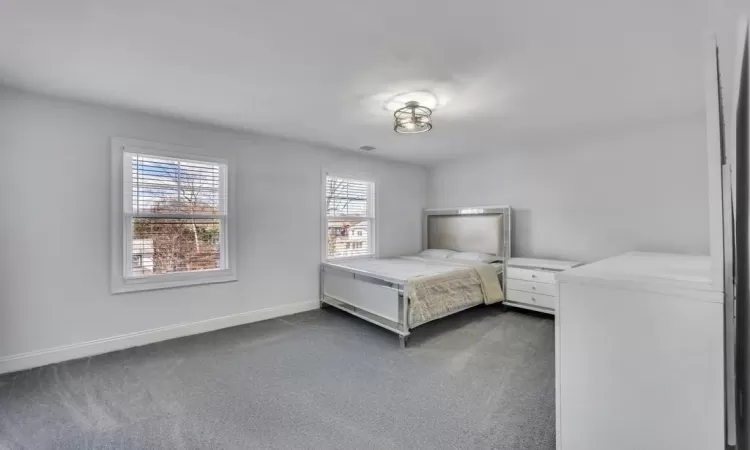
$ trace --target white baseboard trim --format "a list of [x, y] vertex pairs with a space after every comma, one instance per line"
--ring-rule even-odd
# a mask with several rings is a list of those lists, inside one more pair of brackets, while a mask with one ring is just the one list
[[181, 337], [208, 332], [225, 328], [270, 319], [320, 308], [320, 301], [316, 301], [303, 302], [241, 313], [189, 323], [173, 325], [90, 341], [2, 357], [0, 357], [0, 374], [33, 368], [75, 359], [82, 358]]

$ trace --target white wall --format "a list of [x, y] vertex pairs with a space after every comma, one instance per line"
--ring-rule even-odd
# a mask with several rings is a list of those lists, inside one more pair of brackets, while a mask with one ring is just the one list
[[[383, 256], [419, 251], [421, 243], [421, 211], [426, 201], [426, 169], [288, 141], [136, 113], [76, 103], [0, 88], [0, 250], [0, 371], [20, 368], [48, 349], [164, 327], [271, 308], [284, 312], [318, 306], [318, 266], [321, 254], [321, 168], [328, 168], [340, 174], [352, 173], [373, 175], [378, 181], [379, 248]], [[200, 147], [230, 161], [236, 168], [238, 236], [230, 245], [237, 251], [239, 282], [115, 295], [109, 290], [110, 213], [110, 136], [115, 136]], [[99, 345], [61, 354], [76, 356], [104, 347]], [[142, 342], [171, 334], [140, 337]]]
[[572, 139], [565, 143], [539, 145], [532, 148], [502, 148], [480, 156], [468, 156], [459, 160], [443, 163], [432, 169], [429, 178], [429, 203], [431, 207], [444, 207], [501, 204], [510, 204], [514, 209], [513, 256], [560, 258], [591, 261], [632, 250], [701, 254], [708, 254], [707, 184], [705, 118], [696, 116], [668, 124], [656, 124], [651, 128]]

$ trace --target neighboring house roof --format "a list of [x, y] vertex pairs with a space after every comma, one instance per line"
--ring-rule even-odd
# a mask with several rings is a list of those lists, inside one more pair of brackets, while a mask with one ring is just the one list
[[348, 225], [348, 229], [367, 229], [368, 225], [367, 221], [358, 222], [353, 224], [352, 223], [347, 221], [342, 225], [337, 224], [332, 227], [338, 228], [342, 228]]

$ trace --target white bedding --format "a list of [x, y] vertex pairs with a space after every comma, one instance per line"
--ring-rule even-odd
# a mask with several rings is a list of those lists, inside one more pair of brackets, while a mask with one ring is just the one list
[[[330, 263], [333, 265], [356, 270], [362, 273], [367, 274], [390, 281], [400, 283], [405, 283], [409, 278], [443, 274], [463, 268], [458, 264], [455, 265], [447, 264], [445, 259], [438, 260], [416, 256], [409, 256], [407, 257], [388, 258], [378, 259], [372, 258], [354, 259]], [[502, 273], [503, 267], [502, 263], [493, 263], [492, 266], [495, 267], [498, 274]]]

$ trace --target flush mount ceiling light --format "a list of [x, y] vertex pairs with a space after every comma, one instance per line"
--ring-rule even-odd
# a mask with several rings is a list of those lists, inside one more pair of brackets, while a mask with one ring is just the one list
[[377, 97], [382, 97], [382, 108], [388, 111], [394, 111], [402, 107], [408, 102], [416, 101], [420, 105], [428, 108], [434, 111], [443, 105], [445, 101], [439, 101], [436, 94], [427, 90], [418, 90], [414, 91], [402, 92], [394, 94], [389, 94], [383, 93]]
[[424, 106], [420, 106], [418, 102], [414, 101], [409, 101], [404, 107], [397, 109], [394, 113], [395, 120], [394, 123], [394, 131], [403, 134], [413, 134], [426, 132], [432, 129], [431, 118], [432, 110]]

